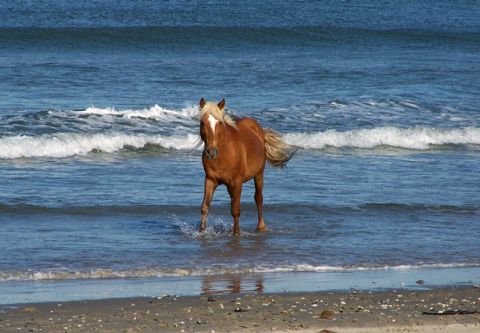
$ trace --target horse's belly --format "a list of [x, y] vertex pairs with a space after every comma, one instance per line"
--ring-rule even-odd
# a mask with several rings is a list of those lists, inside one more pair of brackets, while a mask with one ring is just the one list
[[263, 148], [254, 158], [250, 158], [248, 155], [245, 164], [244, 181], [250, 180], [252, 178], [260, 173], [264, 169], [266, 160], [265, 159], [264, 153]]
[[258, 159], [258, 157], [252, 160], [247, 157], [245, 160], [232, 163], [232, 161], [224, 161], [220, 158], [213, 160], [204, 159], [204, 169], [207, 177], [215, 180], [220, 184], [233, 184], [239, 181], [245, 182], [250, 180], [263, 170], [265, 163], [265, 159]]

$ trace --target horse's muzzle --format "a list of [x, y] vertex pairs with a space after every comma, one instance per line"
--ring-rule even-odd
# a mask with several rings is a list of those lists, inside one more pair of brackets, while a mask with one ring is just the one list
[[211, 160], [216, 158], [218, 156], [218, 152], [217, 148], [209, 148], [207, 147], [204, 152], [207, 157], [207, 158]]

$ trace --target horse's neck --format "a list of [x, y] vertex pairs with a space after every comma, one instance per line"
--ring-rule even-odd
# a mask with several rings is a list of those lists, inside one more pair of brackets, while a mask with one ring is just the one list
[[221, 140], [218, 144], [219, 146], [224, 147], [231, 147], [234, 142], [235, 144], [238, 140], [239, 131], [231, 126], [227, 124], [226, 125], [222, 126], [223, 136], [223, 140]]

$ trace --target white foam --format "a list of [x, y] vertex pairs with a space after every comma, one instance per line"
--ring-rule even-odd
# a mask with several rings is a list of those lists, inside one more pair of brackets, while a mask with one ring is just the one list
[[299, 147], [311, 149], [322, 149], [328, 147], [345, 147], [370, 149], [382, 146], [389, 146], [407, 149], [422, 150], [430, 149], [434, 146], [450, 144], [461, 144], [465, 145], [469, 144], [480, 145], [480, 128], [469, 127], [454, 129], [425, 128], [421, 127], [409, 128], [404, 129], [393, 127], [380, 127], [369, 129], [358, 129], [344, 132], [333, 130], [328, 130], [324, 132], [310, 133], [287, 133], [284, 137], [289, 144]]
[[[126, 147], [143, 148], [148, 144], [157, 145], [168, 149], [183, 150], [191, 150], [200, 148], [201, 141], [198, 135], [188, 132], [182, 135], [173, 135], [129, 134], [118, 132], [111, 133], [67, 133], [47, 134], [36, 136], [16, 136], [0, 137], [0, 159], [47, 157], [60, 158], [87, 154], [93, 151], [112, 153], [119, 151]], [[323, 149], [327, 147], [346, 147], [372, 149], [381, 146], [387, 146], [417, 150], [427, 150], [437, 146], [449, 144], [466, 145], [480, 145], [480, 128], [469, 127], [453, 129], [423, 128], [419, 127], [406, 129], [391, 127], [381, 127], [369, 129], [360, 129], [342, 132], [334, 130], [312, 133], [288, 133], [283, 136], [289, 144], [302, 148], [313, 149]]]
[[90, 107], [83, 111], [77, 111], [76, 114], [87, 114], [105, 116], [112, 116], [128, 118], [142, 118], [146, 119], [169, 120], [173, 118], [181, 119], [186, 120], [193, 120], [198, 112], [198, 108], [195, 106], [191, 106], [184, 108], [180, 110], [172, 110], [161, 107], [158, 105], [151, 106], [153, 107], [143, 109], [135, 110], [116, 110], [113, 108], [104, 108]]
[[400, 101], [399, 103], [400, 105], [415, 109], [420, 109], [420, 108], [415, 102], [407, 100], [403, 101]]
[[112, 133], [102, 134], [67, 133], [57, 133], [59, 134], [35, 136], [13, 136], [0, 138], [0, 158], [7, 159], [41, 157], [53, 157], [58, 158], [79, 155], [84, 155], [95, 150], [111, 153], [118, 151], [126, 147], [141, 148], [148, 144], [158, 145], [169, 149], [190, 150], [198, 146], [199, 139], [198, 135], [190, 134], [182, 136], [169, 136], [155, 135]]
[[[174, 215], [173, 218], [173, 222], [180, 230], [184, 237], [191, 239], [208, 239], [227, 238], [231, 237], [232, 233], [232, 226], [231, 222], [225, 222], [222, 217], [217, 217], [209, 216], [209, 220], [207, 224], [207, 228], [203, 232], [199, 232], [198, 225], [193, 225], [189, 223], [182, 221], [178, 216]], [[255, 237], [259, 234], [250, 232], [241, 229], [240, 237]]]
[[87, 271], [62, 270], [40, 271], [0, 272], [0, 281], [26, 281], [49, 280], [102, 279], [135, 278], [170, 277], [195, 276], [201, 276], [231, 274], [281, 273], [298, 272], [347, 272], [377, 270], [402, 270], [425, 269], [449, 269], [475, 267], [479, 267], [479, 264], [453, 264], [445, 263], [431, 264], [384, 266], [345, 266], [315, 265], [304, 263], [302, 264], [297, 264], [273, 266], [266, 266], [262, 265], [247, 267], [242, 267], [228, 266], [222, 267], [216, 266], [209, 268], [155, 268], [133, 269], [118, 270], [106, 269], [95, 269]]

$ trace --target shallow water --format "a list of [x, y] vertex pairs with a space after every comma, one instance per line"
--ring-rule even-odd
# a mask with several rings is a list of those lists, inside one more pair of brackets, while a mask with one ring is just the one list
[[[0, 203], [0, 289], [23, 294], [12, 286], [48, 280], [64, 281], [96, 280], [103, 278], [170, 278], [268, 274], [291, 271], [318, 274], [320, 281], [328, 273], [378, 272], [378, 268], [409, 269], [458, 269], [458, 282], [478, 281], [480, 221], [480, 115], [479, 111], [480, 43], [479, 9], [468, 2], [423, 2], [408, 5], [379, 1], [366, 5], [359, 2], [213, 4], [197, 9], [177, 1], [160, 5], [155, 2], [82, 3], [42, 1], [28, 6], [20, 3], [0, 6]], [[238, 116], [250, 116], [283, 134], [286, 140], [300, 149], [285, 171], [266, 169], [264, 197], [268, 233], [255, 234], [256, 216], [252, 184], [245, 184], [242, 200], [241, 237], [232, 240], [228, 195], [223, 187], [216, 192], [206, 234], [197, 234], [203, 179], [195, 105], [201, 96], [211, 99], [226, 98], [228, 112]]]

